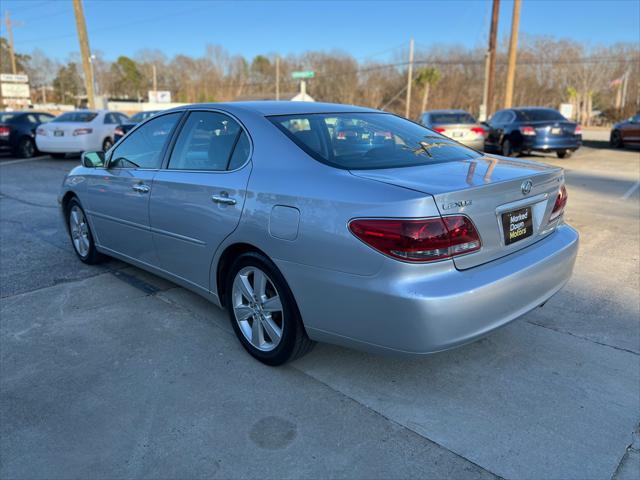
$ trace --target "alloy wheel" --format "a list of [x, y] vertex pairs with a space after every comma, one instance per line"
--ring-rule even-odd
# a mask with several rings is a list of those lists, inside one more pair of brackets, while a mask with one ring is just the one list
[[280, 297], [275, 285], [265, 272], [254, 266], [247, 266], [238, 271], [234, 279], [232, 289], [232, 306], [235, 319], [243, 335], [252, 346], [261, 351], [272, 351], [280, 344], [283, 335], [284, 321], [284, 312]]
[[69, 217], [69, 226], [73, 245], [76, 251], [81, 257], [85, 257], [89, 254], [90, 244], [89, 228], [84, 214], [81, 208], [74, 204], [70, 210]]

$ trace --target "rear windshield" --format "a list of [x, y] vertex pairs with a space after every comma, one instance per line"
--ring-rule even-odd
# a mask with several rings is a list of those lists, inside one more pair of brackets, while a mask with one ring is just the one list
[[80, 123], [91, 122], [97, 115], [97, 113], [91, 112], [67, 112], [55, 118], [52, 122], [76, 122]]
[[459, 112], [455, 113], [429, 113], [431, 124], [475, 124], [476, 120], [470, 114], [463, 112]]
[[516, 110], [516, 114], [519, 120], [526, 121], [547, 121], [566, 120], [558, 111], [551, 109], [533, 109], [531, 110]]
[[337, 114], [309, 114], [278, 116], [268, 117], [273, 123], [304, 151], [321, 162], [343, 169], [368, 169], [406, 167], [481, 157], [479, 153], [452, 140], [415, 123], [391, 114], [379, 113], [341, 113]]

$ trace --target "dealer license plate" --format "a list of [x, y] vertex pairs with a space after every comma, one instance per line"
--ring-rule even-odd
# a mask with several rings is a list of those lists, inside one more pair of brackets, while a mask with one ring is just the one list
[[502, 221], [505, 244], [508, 245], [531, 236], [533, 232], [532, 212], [531, 207], [527, 207], [508, 212], [502, 214]]

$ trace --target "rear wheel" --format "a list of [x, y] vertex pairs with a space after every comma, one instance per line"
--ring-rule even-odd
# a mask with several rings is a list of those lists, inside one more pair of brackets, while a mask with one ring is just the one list
[[511, 144], [509, 139], [505, 139], [502, 144], [502, 155], [508, 157], [513, 156], [514, 152]]
[[556, 152], [557, 156], [561, 159], [570, 158], [572, 154], [572, 151], [570, 150], [561, 150]]
[[111, 138], [107, 138], [103, 140], [102, 150], [103, 152], [107, 152], [113, 145], [113, 140], [112, 142]]
[[63, 159], [67, 156], [66, 155], [65, 153], [51, 153], [49, 154], [52, 158], [59, 159]]
[[81, 261], [88, 264], [95, 264], [100, 262], [103, 257], [96, 249], [92, 233], [83, 209], [77, 199], [73, 197], [70, 201], [67, 208], [67, 221], [69, 233], [74, 250]]
[[314, 344], [308, 337], [304, 329], [298, 309], [291, 292], [284, 278], [275, 265], [262, 254], [251, 252], [238, 257], [232, 266], [227, 277], [225, 301], [233, 328], [242, 345], [253, 357], [268, 365], [277, 366], [306, 354]]
[[30, 158], [34, 156], [37, 151], [35, 144], [32, 138], [28, 137], [23, 137], [20, 141], [17, 148], [17, 153], [19, 157], [24, 158]]
[[610, 145], [615, 148], [621, 148], [624, 146], [621, 133], [617, 130], [614, 130], [611, 134], [610, 141]]

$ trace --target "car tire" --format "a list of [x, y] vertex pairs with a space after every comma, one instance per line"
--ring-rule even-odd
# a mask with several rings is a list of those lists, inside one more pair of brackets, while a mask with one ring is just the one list
[[103, 152], [107, 152], [113, 145], [113, 140], [112, 142], [111, 138], [108, 137], [104, 139], [102, 146], [102, 150]]
[[75, 252], [79, 259], [83, 262], [91, 265], [96, 264], [102, 261], [104, 257], [97, 251], [92, 233], [84, 211], [80, 203], [76, 198], [72, 198], [68, 204], [66, 210], [67, 229]]
[[620, 131], [616, 130], [615, 130], [611, 133], [610, 140], [610, 145], [615, 148], [623, 148], [624, 145]]
[[33, 139], [29, 137], [23, 137], [20, 141], [16, 150], [16, 154], [21, 158], [31, 158], [37, 153], [37, 149], [35, 143]]
[[502, 149], [502, 156], [509, 157], [513, 156], [514, 152], [511, 143], [509, 139], [505, 139], [502, 144], [501, 151]]
[[266, 365], [277, 366], [300, 357], [309, 352], [315, 343], [307, 337], [298, 308], [285, 279], [276, 266], [265, 256], [256, 252], [249, 252], [238, 257], [231, 266], [226, 279], [225, 302], [233, 329], [240, 342], [249, 354]]
[[570, 150], [561, 150], [556, 152], [558, 158], [563, 159], [570, 158], [572, 154], [572, 151]]
[[51, 153], [49, 154], [52, 158], [57, 159], [63, 159], [66, 157], [66, 153]]

